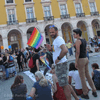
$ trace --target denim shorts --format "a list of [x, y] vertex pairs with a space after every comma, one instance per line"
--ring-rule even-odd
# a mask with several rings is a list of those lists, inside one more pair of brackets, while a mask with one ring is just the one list
[[63, 62], [65, 63], [61, 63], [53, 66], [55, 66], [55, 71], [58, 79], [59, 85], [60, 86], [62, 86], [60, 87], [68, 85], [67, 72], [68, 68], [67, 67], [67, 62]]

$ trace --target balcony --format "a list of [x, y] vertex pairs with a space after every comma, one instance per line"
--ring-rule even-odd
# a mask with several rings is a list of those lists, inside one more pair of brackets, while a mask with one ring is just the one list
[[61, 19], [65, 19], [70, 18], [70, 14], [65, 14], [67, 15], [60, 15]]
[[85, 17], [85, 13], [76, 13], [76, 17]]
[[98, 11], [96, 12], [90, 12], [91, 16], [99, 16], [99, 12]]
[[54, 16], [47, 16], [49, 17], [44, 17], [44, 21], [47, 21], [54, 20]]
[[17, 25], [18, 24], [18, 20], [13, 20], [15, 21], [7, 21], [7, 25]]
[[26, 19], [26, 23], [30, 23], [37, 22], [37, 18], [33, 18], [29, 19]]

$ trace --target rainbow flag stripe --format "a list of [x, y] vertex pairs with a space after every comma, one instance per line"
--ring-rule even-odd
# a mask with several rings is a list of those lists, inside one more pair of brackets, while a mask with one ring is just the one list
[[31, 36], [30, 37], [27, 44], [30, 46], [34, 47], [34, 48], [38, 49], [41, 44], [43, 40], [43, 37], [39, 31], [35, 28], [34, 29]]

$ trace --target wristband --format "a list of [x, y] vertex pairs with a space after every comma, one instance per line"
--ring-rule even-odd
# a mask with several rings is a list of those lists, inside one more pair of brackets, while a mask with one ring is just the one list
[[61, 60], [61, 57], [60, 59], [58, 55], [57, 59], [60, 60]]

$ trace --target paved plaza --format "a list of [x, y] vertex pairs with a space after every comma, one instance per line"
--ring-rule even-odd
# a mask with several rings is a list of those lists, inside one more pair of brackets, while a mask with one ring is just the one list
[[[7, 100], [11, 99], [12, 96], [10, 88], [13, 83], [15, 77], [12, 78], [11, 78], [8, 80], [2, 81], [4, 82], [0, 81], [0, 100]], [[94, 54], [90, 54], [89, 65], [89, 69], [90, 75], [92, 71], [91, 64], [96, 62], [97, 63], [100, 65], [100, 53], [92, 53]], [[34, 83], [31, 79], [22, 72], [18, 73], [16, 73], [23, 76], [24, 78], [24, 83], [26, 83], [28, 91], [28, 95]], [[100, 100], [100, 91], [97, 91], [98, 95], [98, 97], [96, 97], [96, 98], [92, 96], [92, 92], [90, 89], [89, 95], [90, 99], [88, 100]], [[69, 57], [68, 58], [68, 66], [70, 62], [74, 62], [75, 57], [73, 56]], [[72, 100], [76, 100], [73, 98], [72, 96]], [[84, 100], [86, 99], [82, 99], [80, 100]]]

